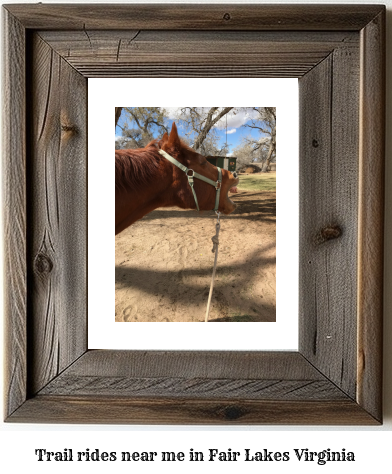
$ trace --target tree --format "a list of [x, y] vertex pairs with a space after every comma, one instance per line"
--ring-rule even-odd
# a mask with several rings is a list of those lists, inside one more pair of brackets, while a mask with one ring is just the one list
[[168, 132], [165, 122], [167, 117], [166, 111], [162, 108], [156, 107], [124, 107], [122, 116], [125, 118], [121, 125], [117, 125], [122, 129], [122, 137], [116, 141], [116, 148], [140, 148], [145, 146], [154, 139], [154, 135], [162, 135], [166, 132]]
[[271, 161], [276, 156], [276, 107], [253, 107], [252, 110], [256, 112], [256, 117], [251, 120], [250, 123], [247, 123], [243, 126], [260, 131], [260, 139], [247, 139], [248, 143], [253, 147], [253, 152], [257, 152], [259, 149], [261, 160], [264, 163], [262, 169], [264, 172], [269, 171]]
[[187, 132], [188, 137], [192, 136], [193, 141], [192, 148], [197, 151], [200, 150], [205, 155], [212, 155], [217, 153], [217, 144], [219, 140], [213, 132], [213, 128], [219, 121], [223, 117], [235, 107], [213, 107], [209, 108], [203, 107], [182, 107], [179, 112], [178, 119], [181, 120]]
[[238, 146], [234, 148], [233, 152], [233, 156], [237, 158], [237, 170], [244, 166], [256, 161], [258, 157], [256, 156], [250, 137], [245, 137]]
[[115, 107], [115, 127], [117, 127], [117, 124], [119, 119], [121, 115], [122, 109], [122, 107]]

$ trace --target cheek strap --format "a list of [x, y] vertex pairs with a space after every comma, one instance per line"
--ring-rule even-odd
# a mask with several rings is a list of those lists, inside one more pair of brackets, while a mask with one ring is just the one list
[[194, 178], [199, 179], [215, 187], [216, 191], [216, 195], [214, 211], [217, 211], [219, 206], [220, 194], [222, 182], [222, 172], [221, 168], [217, 167], [218, 171], [218, 180], [214, 181], [201, 175], [193, 170], [188, 168], [163, 150], [159, 150], [160, 154], [173, 164], [185, 172], [186, 175], [193, 194], [197, 210], [200, 211], [199, 207], [196, 192], [194, 188]]

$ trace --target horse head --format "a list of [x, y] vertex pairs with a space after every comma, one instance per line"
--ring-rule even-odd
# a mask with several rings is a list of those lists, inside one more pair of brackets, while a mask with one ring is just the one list
[[[166, 132], [158, 143], [159, 148], [190, 170], [206, 178], [215, 182], [218, 180], [218, 168], [208, 162], [206, 158], [189, 147], [179, 137], [176, 125], [174, 122], [169, 136]], [[180, 198], [179, 206], [185, 208], [196, 208], [196, 203], [189, 186], [187, 177], [185, 173], [175, 166], [173, 166], [173, 186], [176, 190], [176, 195]], [[220, 192], [218, 211], [224, 214], [229, 214], [234, 211], [236, 206], [228, 197], [229, 190], [237, 185], [240, 180], [227, 170], [222, 169], [222, 180]], [[215, 186], [196, 178], [194, 181], [194, 187], [200, 211], [201, 210], [211, 210], [215, 208], [216, 190]]]

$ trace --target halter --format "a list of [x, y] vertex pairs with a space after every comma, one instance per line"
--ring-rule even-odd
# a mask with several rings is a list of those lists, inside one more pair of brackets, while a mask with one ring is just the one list
[[[172, 157], [163, 150], [159, 150], [159, 153], [169, 161], [183, 171], [184, 171], [188, 179], [188, 182], [192, 190], [197, 209], [199, 212], [199, 207], [197, 198], [196, 193], [194, 187], [194, 178], [197, 178], [215, 187], [216, 191], [216, 195], [215, 206], [214, 211], [218, 211], [221, 187], [222, 183], [222, 172], [221, 168], [217, 167], [218, 171], [218, 180], [214, 181], [201, 175], [193, 170], [188, 168]], [[193, 174], [188, 174], [190, 172]]]

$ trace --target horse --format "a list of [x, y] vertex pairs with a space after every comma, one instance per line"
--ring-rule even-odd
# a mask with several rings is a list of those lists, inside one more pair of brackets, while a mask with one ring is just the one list
[[163, 207], [178, 207], [182, 209], [215, 210], [227, 215], [234, 211], [236, 206], [228, 197], [229, 190], [238, 184], [239, 179], [227, 170], [221, 170], [208, 162], [206, 158], [185, 144], [179, 137], [176, 124], [173, 123], [169, 136], [166, 132], [160, 140], [153, 140], [146, 147], [139, 149], [115, 150], [115, 231], [116, 235], [153, 210]]

